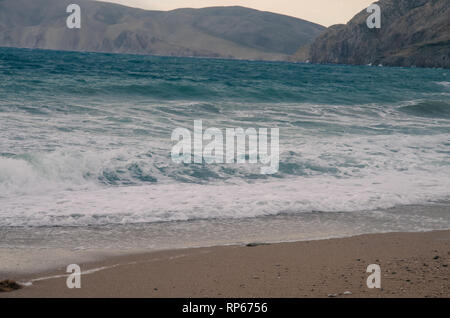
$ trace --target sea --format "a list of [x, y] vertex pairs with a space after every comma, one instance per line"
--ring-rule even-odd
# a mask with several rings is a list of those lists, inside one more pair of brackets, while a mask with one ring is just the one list
[[[450, 70], [444, 69], [302, 64], [297, 63], [168, 57], [0, 48], [0, 274], [37, 271], [103, 256], [158, 250], [258, 242], [280, 242], [344, 237], [370, 233], [430, 231], [450, 228]], [[273, 174], [261, 174], [259, 165], [244, 163], [175, 163], [171, 156], [173, 131], [179, 127], [193, 130], [194, 120], [202, 120], [204, 128], [279, 128], [279, 170]]]

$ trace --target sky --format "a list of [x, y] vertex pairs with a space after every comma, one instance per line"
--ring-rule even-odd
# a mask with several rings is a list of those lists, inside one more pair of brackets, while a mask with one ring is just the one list
[[376, 0], [99, 0], [101, 1], [112, 2], [134, 7], [155, 10], [170, 10], [178, 8], [199, 8], [213, 6], [226, 6], [239, 5], [265, 11], [269, 11], [289, 15], [327, 26], [340, 23], [346, 23], [357, 13], [370, 5]]

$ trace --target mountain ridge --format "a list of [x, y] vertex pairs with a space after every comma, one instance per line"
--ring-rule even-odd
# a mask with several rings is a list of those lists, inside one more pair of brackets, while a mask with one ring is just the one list
[[301, 47], [290, 60], [300, 62], [348, 64], [362, 65], [366, 64], [392, 66], [398, 66], [437, 67], [450, 68], [450, 7], [449, 0], [383, 0], [376, 2], [381, 8], [381, 29], [369, 29], [366, 24], [366, 19], [370, 14], [364, 10], [359, 13], [346, 24], [341, 24], [332, 26], [322, 33], [310, 44]]
[[308, 21], [288, 16], [236, 6], [226, 7], [212, 7], [200, 9], [179, 9], [168, 11], [147, 10], [128, 7], [117, 4], [87, 0], [77, 1], [81, 8], [81, 29], [67, 29], [66, 20], [69, 15], [65, 8], [74, 1], [66, 0], [0, 0], [0, 46], [62, 50], [119, 53], [150, 54], [159, 55], [271, 60], [285, 60], [296, 51], [298, 47], [310, 42], [326, 28]]

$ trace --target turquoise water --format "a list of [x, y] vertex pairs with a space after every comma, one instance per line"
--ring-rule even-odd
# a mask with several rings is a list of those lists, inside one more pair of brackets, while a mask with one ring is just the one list
[[[396, 68], [320, 65], [83, 53], [0, 48], [0, 228], [58, 226], [74, 227], [202, 220], [233, 220], [321, 213], [356, 213], [362, 217], [366, 212], [412, 205], [431, 205], [448, 201], [450, 193], [450, 71], [441, 69]], [[178, 127], [193, 129], [194, 120], [202, 120], [205, 127], [280, 128], [280, 169], [276, 175], [260, 175], [258, 166], [245, 164], [176, 164], [171, 161], [171, 132]], [[414, 221], [414, 229], [449, 226], [450, 222], [441, 211], [438, 219]]]

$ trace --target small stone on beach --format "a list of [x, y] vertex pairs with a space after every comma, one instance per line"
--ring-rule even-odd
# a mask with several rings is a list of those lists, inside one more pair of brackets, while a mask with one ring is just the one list
[[5, 280], [0, 282], [0, 292], [9, 292], [20, 289], [21, 287], [19, 284], [12, 280]]
[[255, 247], [265, 245], [270, 245], [267, 243], [263, 243], [254, 242], [246, 244], [247, 247]]

